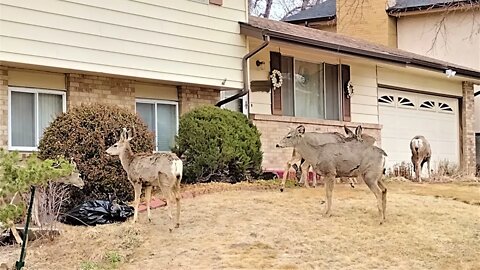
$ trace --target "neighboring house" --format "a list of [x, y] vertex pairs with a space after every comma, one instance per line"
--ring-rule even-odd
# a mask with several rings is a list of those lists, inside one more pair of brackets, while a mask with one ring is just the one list
[[[353, 37], [404, 50], [464, 66], [476, 70], [480, 70], [480, 37], [479, 33], [480, 27], [478, 20], [480, 16], [479, 1], [451, 0], [377, 0], [361, 1], [327, 0], [315, 6], [284, 19], [287, 22], [327, 31], [341, 33]], [[480, 144], [480, 90], [475, 84], [475, 124], [476, 140]], [[480, 159], [480, 150], [476, 152]]]
[[[245, 38], [241, 36], [238, 22], [246, 22], [248, 18], [246, 1], [199, 0], [173, 0], [157, 1], [147, 0], [125, 1], [79, 0], [63, 1], [59, 0], [29, 1], [0, 0], [0, 115], [0, 146], [11, 150], [34, 151], [45, 128], [57, 114], [82, 103], [100, 102], [119, 105], [137, 111], [156, 136], [156, 151], [170, 150], [177, 130], [179, 116], [200, 104], [213, 104], [243, 88], [242, 58], [247, 52]], [[227, 106], [241, 107], [238, 103]]]
[[[250, 117], [261, 131], [265, 168], [280, 171], [291, 154], [291, 149], [280, 149], [273, 147], [287, 132], [288, 128], [302, 124], [306, 126], [308, 131], [334, 131], [343, 132], [343, 124], [352, 127], [362, 124], [366, 133], [374, 136], [388, 155], [387, 164], [389, 168], [403, 161], [410, 162], [409, 140], [417, 134], [424, 134], [430, 141], [433, 151], [433, 165], [444, 159], [461, 164], [468, 173], [475, 173], [475, 149], [473, 129], [473, 83], [480, 83], [480, 71], [475, 70], [435, 59], [337, 34], [282, 22], [250, 17], [249, 23], [241, 23], [241, 32], [247, 36], [250, 51], [263, 44], [262, 34], [269, 37], [270, 43], [250, 60], [250, 73], [251, 89], [249, 109]], [[280, 70], [283, 76], [283, 84], [280, 89], [271, 90], [268, 84], [269, 76], [274, 69]], [[453, 77], [445, 76], [445, 69], [454, 69], [458, 73]], [[349, 82], [355, 91], [350, 98], [345, 94]]]

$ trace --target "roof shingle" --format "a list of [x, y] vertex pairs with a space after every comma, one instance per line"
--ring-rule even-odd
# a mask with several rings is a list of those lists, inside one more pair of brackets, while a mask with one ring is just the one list
[[299, 21], [312, 20], [326, 18], [333, 18], [336, 14], [336, 0], [326, 0], [315, 5], [305, 10], [299, 12], [293, 15], [287, 17], [282, 21], [291, 22], [295, 22]]

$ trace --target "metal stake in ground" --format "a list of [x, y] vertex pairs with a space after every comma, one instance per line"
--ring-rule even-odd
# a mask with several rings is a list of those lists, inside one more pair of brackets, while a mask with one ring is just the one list
[[26, 254], [26, 246], [28, 235], [28, 229], [31, 217], [31, 213], [35, 194], [35, 186], [31, 185], [31, 194], [28, 211], [27, 212], [27, 216], [26, 223], [24, 229], [23, 236], [23, 240], [21, 252], [19, 261], [16, 262], [15, 267], [16, 265], [16, 270], [20, 270], [22, 269], [24, 265], [24, 261]]

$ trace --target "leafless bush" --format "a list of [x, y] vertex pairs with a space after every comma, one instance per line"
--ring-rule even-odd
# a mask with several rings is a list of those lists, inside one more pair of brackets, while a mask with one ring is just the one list
[[460, 176], [462, 173], [458, 165], [458, 164], [451, 162], [450, 161], [445, 159], [438, 162], [436, 170], [433, 171], [433, 176], [446, 176], [451, 177]]
[[411, 163], [405, 162], [400, 162], [402, 163], [397, 163], [387, 170], [386, 176], [389, 178], [394, 178], [401, 177], [412, 180], [413, 176], [413, 166]]
[[58, 217], [59, 217], [62, 205], [68, 201], [68, 191], [69, 189], [67, 185], [56, 183], [50, 182], [47, 186], [38, 188], [36, 197], [38, 201], [38, 211], [39, 219], [42, 225], [45, 229], [53, 231], [57, 229], [56, 226]]

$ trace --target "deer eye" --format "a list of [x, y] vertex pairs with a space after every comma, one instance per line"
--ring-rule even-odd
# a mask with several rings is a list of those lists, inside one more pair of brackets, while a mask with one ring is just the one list
[[115, 148], [119, 146], [117, 145], [116, 143], [114, 146]]
[[291, 138], [291, 135], [289, 135], [285, 137], [288, 139]]

